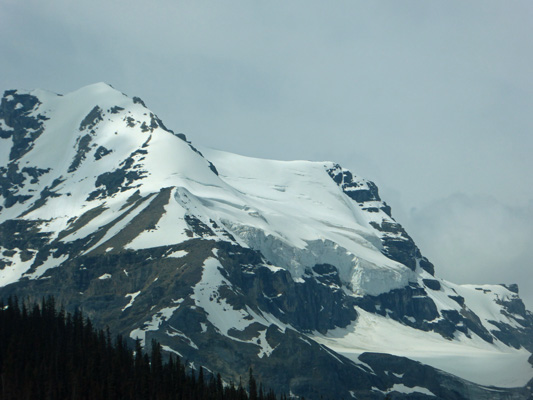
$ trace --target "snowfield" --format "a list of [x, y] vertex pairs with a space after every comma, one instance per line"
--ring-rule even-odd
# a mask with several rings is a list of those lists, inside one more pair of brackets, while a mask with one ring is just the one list
[[316, 334], [311, 337], [318, 342], [358, 363], [358, 356], [365, 352], [373, 352], [390, 354], [406, 357], [423, 363], [481, 385], [503, 387], [518, 387], [523, 386], [533, 377], [533, 368], [527, 361], [531, 354], [523, 348], [518, 350], [506, 346], [501, 343], [489, 344], [475, 335], [470, 339], [463, 335], [457, 337], [453, 340], [447, 340], [437, 333], [420, 331], [401, 324], [391, 319], [367, 312], [358, 308], [359, 318], [353, 325], [344, 329], [336, 329], [329, 332], [325, 335]]

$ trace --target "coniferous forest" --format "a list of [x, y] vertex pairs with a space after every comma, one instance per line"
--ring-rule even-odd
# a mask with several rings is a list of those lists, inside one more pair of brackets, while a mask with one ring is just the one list
[[[145, 354], [139, 341], [133, 350], [121, 336], [112, 339], [109, 331], [95, 329], [90, 321], [79, 312], [72, 314], [57, 310], [54, 299], [50, 298], [34, 305], [19, 304], [16, 299], [8, 299], [6, 303], [0, 303], [0, 399], [5, 400], [192, 400], [272, 400], [278, 399], [272, 391], [265, 392], [255, 379], [250, 369], [246, 387], [241, 384], [223, 383], [220, 374], [206, 376], [202, 367], [196, 370], [187, 368], [179, 358], [171, 355], [168, 361], [164, 361], [160, 344], [153, 342], [150, 354]], [[286, 400], [286, 395], [281, 395], [280, 400]]]

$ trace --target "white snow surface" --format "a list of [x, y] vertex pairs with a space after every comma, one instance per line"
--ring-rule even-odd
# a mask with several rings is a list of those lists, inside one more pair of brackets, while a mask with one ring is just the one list
[[[236, 309], [220, 296], [219, 288], [226, 286], [232, 291], [232, 286], [222, 275], [219, 269], [221, 266], [220, 262], [215, 258], [209, 257], [204, 263], [204, 267], [201, 281], [194, 287], [194, 294], [190, 297], [194, 299], [196, 306], [204, 309], [207, 315], [209, 322], [223, 335], [237, 341], [254, 344], [259, 347], [258, 356], [261, 358], [270, 355], [274, 349], [269, 343], [266, 337], [266, 330], [271, 325], [277, 326], [279, 330], [284, 331], [288, 326], [282, 323], [271, 315], [267, 314], [259, 315], [247, 306], [243, 309]], [[242, 331], [254, 323], [258, 323], [265, 328], [259, 330], [258, 335], [249, 340], [241, 340], [231, 335], [230, 330], [235, 330]]]
[[[379, 232], [369, 225], [371, 217], [343, 193], [326, 171], [335, 164], [327, 162], [293, 161], [276, 161], [253, 158], [202, 148], [202, 153], [215, 164], [222, 180], [236, 192], [237, 200], [210, 199], [209, 206], [221, 208], [217, 219], [244, 244], [260, 251], [275, 265], [288, 269], [295, 278], [302, 276], [306, 267], [321, 263], [330, 263], [339, 269], [341, 280], [357, 294], [378, 294], [407, 285], [415, 277], [408, 268], [382, 255]], [[389, 218], [380, 211], [380, 218]]]
[[[416, 386], [414, 387], [409, 387], [403, 384], [395, 384], [389, 389], [384, 391], [374, 387], [373, 386], [372, 391], [377, 391], [386, 394], [393, 392], [397, 392], [405, 394], [421, 393], [427, 395], [436, 397], [436, 395], [426, 388]], [[352, 397], [355, 397], [355, 394], [351, 391]]]
[[394, 384], [392, 388], [387, 391], [388, 392], [392, 392], [394, 391], [407, 394], [417, 393], [421, 393], [430, 396], [432, 396], [436, 397], [436, 395], [426, 388], [414, 386], [416, 387], [409, 387], [402, 384]]
[[482, 385], [504, 387], [516, 387], [525, 385], [533, 375], [533, 368], [527, 361], [531, 353], [523, 349], [515, 349], [498, 342], [491, 344], [474, 335], [470, 339], [462, 334], [458, 335], [454, 340], [449, 340], [434, 332], [426, 332], [409, 327], [389, 318], [367, 312], [356, 307], [359, 316], [356, 322], [346, 328], [338, 328], [330, 331], [325, 335], [315, 333], [311, 338], [359, 364], [358, 356], [365, 352], [372, 352], [383, 353], [406, 357], [434, 367]]
[[7, 266], [0, 270], [0, 282], [2, 282], [2, 286], [4, 286], [17, 281], [24, 275], [24, 273], [30, 269], [33, 262], [33, 258], [26, 261], [22, 261], [20, 252], [16, 252], [9, 260], [12, 264], [11, 266]]
[[[4, 138], [0, 138], [0, 165], [5, 165], [9, 162], [9, 158], [10, 152], [13, 142], [12, 137], [5, 139]], [[3, 129], [3, 125], [5, 128], [5, 123], [3, 123], [3, 120], [0, 120], [0, 129], [4, 130], [8, 130], [4, 128]]]
[[168, 257], [175, 258], [180, 258], [185, 257], [188, 253], [187, 251], [183, 250], [179, 250], [174, 252], [173, 252], [166, 255], [167, 259]]
[[41, 265], [36, 268], [35, 272], [28, 274], [23, 275], [31, 279], [37, 279], [41, 277], [45, 274], [47, 270], [60, 266], [62, 262], [68, 259], [68, 256], [64, 255], [57, 258], [49, 256], [45, 262]]
[[134, 302], [136, 297], [142, 292], [140, 291], [138, 291], [134, 293], [129, 293], [124, 296], [126, 297], [130, 297], [130, 301], [123, 309], [122, 307], [122, 311], [124, 311], [128, 308], [132, 306]]
[[[143, 232], [128, 244], [125, 248], [140, 249], [176, 244], [189, 239], [185, 231], [188, 227], [184, 218], [187, 211], [176, 202], [172, 201], [165, 206], [165, 212], [159, 221], [155, 229]], [[166, 257], [182, 257], [177, 254], [185, 254], [178, 252]], [[175, 195], [176, 189], [172, 189], [171, 198]]]
[[236, 310], [223, 298], [219, 296], [219, 288], [223, 286], [231, 287], [231, 285], [222, 275], [218, 269], [222, 266], [218, 260], [214, 258], [208, 258], [204, 263], [204, 268], [201, 281], [195, 286], [193, 298], [197, 306], [203, 308], [206, 312], [209, 320], [222, 335], [229, 336], [227, 332], [231, 329], [243, 330], [254, 321], [250, 321], [249, 314], [246, 310]]
[[468, 306], [481, 320], [486, 329], [491, 330], [497, 329], [497, 327], [488, 321], [502, 322], [516, 328], [522, 327], [517, 320], [511, 318], [501, 312], [501, 308], [498, 304], [498, 301], [507, 301], [518, 296], [501, 285], [455, 285], [455, 291], [465, 298], [465, 302]]
[[[164, 322], [169, 320], [172, 315], [179, 307], [179, 305], [175, 307], [168, 307], [164, 308], [153, 314], [151, 320], [146, 322], [139, 328], [134, 329], [130, 333], [130, 337], [133, 339], [140, 339], [141, 343], [143, 347], [145, 346], [146, 336], [146, 332], [151, 331], [155, 331], [159, 329], [160, 325]], [[136, 296], [140, 293], [136, 293], [134, 294], [130, 294]], [[135, 299], [132, 297], [132, 301]]]

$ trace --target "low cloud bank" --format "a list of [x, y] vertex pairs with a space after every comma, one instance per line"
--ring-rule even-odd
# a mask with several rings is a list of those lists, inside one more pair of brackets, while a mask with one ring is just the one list
[[492, 197], [456, 194], [446, 198], [438, 200], [418, 209], [413, 209], [406, 214], [403, 223], [422, 251], [436, 266], [436, 271], [439, 276], [457, 283], [518, 283], [520, 290], [520, 294], [528, 309], [533, 310], [533, 260], [531, 256], [533, 245], [533, 200], [526, 205], [509, 206]]

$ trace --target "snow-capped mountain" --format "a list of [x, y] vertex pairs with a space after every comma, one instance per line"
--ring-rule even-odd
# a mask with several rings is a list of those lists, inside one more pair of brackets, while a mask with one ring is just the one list
[[0, 107], [0, 295], [38, 298], [51, 293], [68, 309], [80, 307], [99, 325], [149, 346], [152, 338], [190, 362], [220, 373], [226, 381], [238, 381], [252, 366], [258, 379], [279, 391], [315, 398], [383, 398], [388, 394], [398, 398], [488, 399], [528, 399], [531, 395], [533, 336], [533, 317], [520, 300], [517, 285], [457, 285], [439, 278], [436, 269], [422, 254], [405, 230], [392, 217], [390, 207], [380, 199], [376, 185], [331, 162], [277, 161], [251, 158], [193, 146], [183, 134], [175, 134], [137, 97], [131, 99], [107, 85], [95, 84], [63, 96], [43, 91], [6, 91]]

